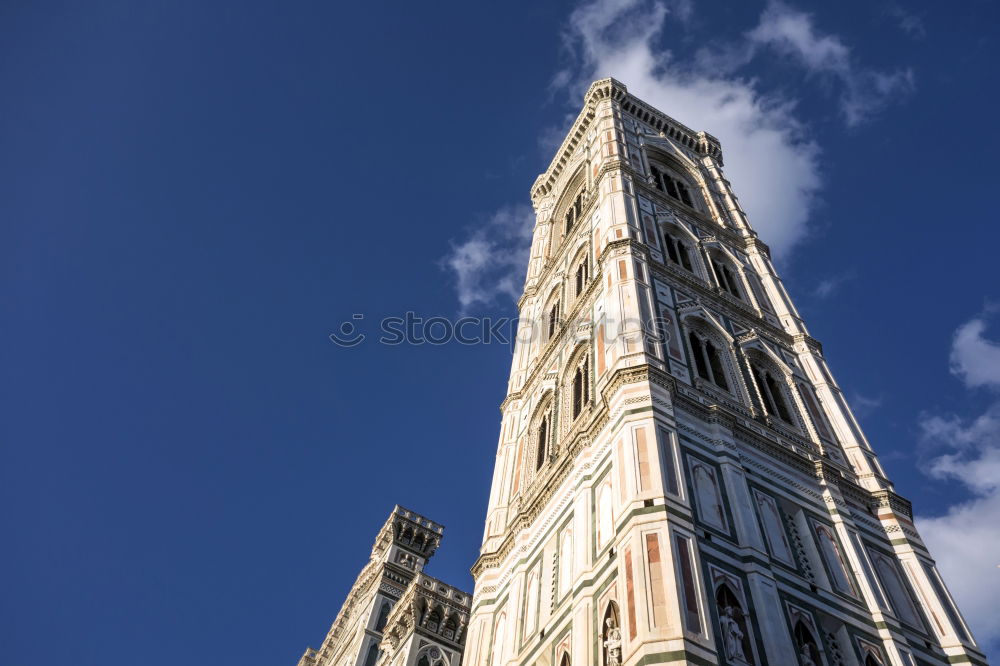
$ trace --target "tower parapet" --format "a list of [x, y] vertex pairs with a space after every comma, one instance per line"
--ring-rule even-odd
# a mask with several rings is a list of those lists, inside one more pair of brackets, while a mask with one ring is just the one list
[[[363, 567], [319, 649], [308, 648], [299, 661], [299, 666], [374, 666], [382, 656], [380, 646], [394, 608], [405, 598], [407, 608], [412, 607], [415, 596], [414, 586], [419, 586], [421, 600], [434, 593], [447, 601], [452, 612], [446, 616], [449, 621], [460, 622], [462, 643], [458, 642], [457, 635], [449, 639], [442, 635], [441, 641], [450, 653], [461, 653], [467, 619], [469, 595], [423, 574], [423, 568], [439, 547], [444, 533], [444, 526], [397, 504], [376, 536], [368, 563]], [[420, 628], [421, 635], [428, 633], [425, 628]], [[466, 605], [463, 613], [460, 608], [463, 601]]]
[[379, 664], [418, 663], [425, 656], [430, 666], [459, 666], [464, 649], [471, 602], [471, 597], [468, 593], [420, 572], [414, 579], [389, 616], [382, 645], [383, 659]]

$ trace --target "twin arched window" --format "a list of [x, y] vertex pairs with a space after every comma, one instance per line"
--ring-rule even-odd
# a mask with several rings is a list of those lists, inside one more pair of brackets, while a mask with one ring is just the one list
[[765, 409], [768, 413], [779, 418], [786, 423], [792, 424], [792, 420], [784, 392], [781, 387], [782, 382], [778, 381], [770, 371], [758, 365], [753, 365], [753, 373], [759, 389]]
[[712, 262], [719, 285], [723, 291], [740, 300], [743, 300], [742, 291], [739, 286], [739, 281], [736, 274], [727, 261], [725, 261], [718, 256], [713, 256]]
[[730, 390], [728, 381], [723, 366], [720, 351], [713, 341], [707, 337], [692, 331], [688, 335], [697, 375], [702, 379], [710, 382], [726, 391]]
[[675, 264], [682, 267], [688, 271], [693, 272], [693, 267], [688, 246], [683, 242], [670, 233], [664, 234], [664, 242], [669, 260]]
[[687, 183], [675, 174], [669, 172], [665, 169], [653, 165], [652, 170], [656, 187], [661, 191], [665, 193], [672, 198], [688, 206], [693, 208], [694, 204]]
[[578, 193], [575, 199], [565, 212], [563, 221], [564, 225], [564, 234], [568, 235], [579, 220], [581, 216], [584, 196], [584, 191], [582, 188]]

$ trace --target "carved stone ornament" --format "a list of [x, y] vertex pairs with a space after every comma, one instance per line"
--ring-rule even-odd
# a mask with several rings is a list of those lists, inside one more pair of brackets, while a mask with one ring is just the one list
[[607, 638], [603, 642], [606, 652], [606, 666], [620, 666], [622, 662], [622, 655], [621, 648], [622, 642], [620, 629], [617, 627], [613, 618], [607, 618], [606, 622], [607, 628], [606, 634]]

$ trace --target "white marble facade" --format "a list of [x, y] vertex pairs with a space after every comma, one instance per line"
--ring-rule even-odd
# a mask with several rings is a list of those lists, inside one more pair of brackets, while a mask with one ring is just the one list
[[530, 189], [537, 217], [521, 308], [522, 328], [514, 353], [481, 552], [473, 568], [476, 584], [464, 661], [467, 666], [653, 664], [657, 663], [894, 666], [954, 663], [985, 663], [912, 523], [911, 505], [893, 490], [826, 365], [821, 344], [810, 336], [771, 262], [767, 245], [754, 233], [722, 169], [723, 149], [712, 135], [691, 130], [628, 93], [623, 84], [607, 78], [590, 86], [583, 108], [547, 170]]

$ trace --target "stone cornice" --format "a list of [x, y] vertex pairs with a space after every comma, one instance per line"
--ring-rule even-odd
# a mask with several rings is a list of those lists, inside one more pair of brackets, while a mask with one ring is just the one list
[[[609, 402], [624, 385], [646, 382], [660, 386], [671, 393], [677, 410], [709, 423], [717, 423], [732, 432], [736, 442], [749, 446], [805, 476], [833, 485], [853, 504], [866, 510], [874, 506], [889, 508], [905, 516], [912, 516], [912, 509], [908, 501], [889, 490], [870, 492], [859, 485], [853, 471], [823, 457], [816, 444], [805, 438], [753, 418], [727, 404], [705, 403], [702, 398], [705, 392], [680, 383], [667, 373], [654, 366], [645, 364], [617, 369], [600, 391], [601, 400], [585, 415], [586, 423], [570, 430], [571, 438], [560, 458], [532, 483], [516, 501], [516, 516], [509, 524], [503, 539], [494, 551], [481, 554], [472, 568], [472, 575], [477, 578], [486, 568], [498, 565], [510, 553], [520, 532], [531, 525], [572, 470], [578, 454], [596, 440], [610, 420]], [[697, 437], [702, 435], [678, 418], [677, 427], [682, 433]]]
[[636, 116], [664, 135], [699, 154], [712, 156], [722, 164], [722, 150], [718, 139], [705, 132], [696, 132], [644, 102], [628, 92], [624, 84], [611, 77], [593, 82], [584, 97], [584, 105], [546, 171], [538, 176], [531, 188], [531, 197], [536, 206], [539, 198], [551, 191], [566, 165], [570, 162], [573, 154], [596, 115], [596, 107], [599, 102], [609, 99], [619, 102], [625, 111]]

